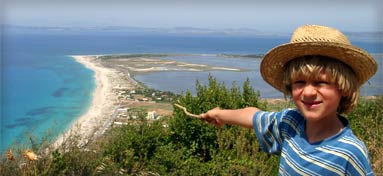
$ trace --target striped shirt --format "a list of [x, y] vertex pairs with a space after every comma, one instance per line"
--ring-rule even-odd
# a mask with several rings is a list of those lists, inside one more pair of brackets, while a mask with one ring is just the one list
[[336, 135], [314, 143], [308, 143], [305, 132], [305, 120], [298, 110], [291, 109], [287, 109], [280, 112], [267, 112], [261, 111], [256, 113], [253, 118], [253, 126], [262, 150], [271, 153], [280, 154], [281, 156], [279, 167], [279, 175], [367, 175], [373, 175], [368, 152], [364, 143], [355, 136], [349, 126], [346, 118], [339, 116], [340, 119], [345, 126], [343, 130]]

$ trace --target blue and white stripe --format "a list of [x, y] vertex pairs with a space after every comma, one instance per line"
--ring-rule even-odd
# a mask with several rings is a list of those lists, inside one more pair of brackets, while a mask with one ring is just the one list
[[347, 121], [344, 117], [340, 117], [342, 121], [346, 122], [346, 126], [341, 132], [336, 135], [314, 144], [308, 143], [305, 137], [305, 122], [304, 118], [297, 110], [287, 109], [283, 111], [270, 113], [268, 112], [257, 112], [254, 116], [253, 121], [254, 129], [261, 147], [265, 151], [271, 153], [281, 153], [279, 171], [279, 175], [373, 175], [367, 149], [363, 142], [356, 138], [349, 127]]

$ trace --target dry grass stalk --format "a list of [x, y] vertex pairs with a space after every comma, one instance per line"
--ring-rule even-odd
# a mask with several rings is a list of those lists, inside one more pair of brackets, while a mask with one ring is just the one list
[[15, 160], [12, 150], [8, 150], [6, 154], [8, 160], [12, 161]]
[[201, 118], [199, 115], [193, 114], [189, 112], [188, 112], [186, 108], [178, 104], [174, 104], [175, 106], [183, 110], [185, 114], [191, 117], [202, 119]]
[[28, 149], [24, 152], [24, 157], [30, 161], [37, 161], [38, 159], [38, 157], [32, 150]]
[[201, 118], [199, 115], [193, 114], [189, 112], [188, 112], [186, 108], [178, 104], [174, 104], [175, 106], [183, 110], [184, 112], [187, 116], [199, 119], [209, 123], [213, 123], [214, 121], [213, 119], [209, 118]]

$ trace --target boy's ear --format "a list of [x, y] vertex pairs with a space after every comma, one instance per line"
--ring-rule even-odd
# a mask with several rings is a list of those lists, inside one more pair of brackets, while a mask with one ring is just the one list
[[345, 98], [346, 97], [349, 95], [345, 92], [347, 91], [341, 90], [340, 89], [341, 93], [341, 96]]

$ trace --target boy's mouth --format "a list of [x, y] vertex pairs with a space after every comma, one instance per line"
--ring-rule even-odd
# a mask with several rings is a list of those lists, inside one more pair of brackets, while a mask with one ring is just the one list
[[306, 101], [302, 100], [301, 102], [307, 107], [309, 108], [313, 108], [319, 106], [320, 103], [321, 105], [321, 101]]

